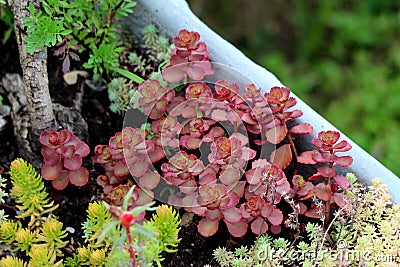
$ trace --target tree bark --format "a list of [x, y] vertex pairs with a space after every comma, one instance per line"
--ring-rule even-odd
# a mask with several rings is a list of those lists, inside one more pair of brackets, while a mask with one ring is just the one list
[[36, 0], [32, 1], [20, 0], [9, 0], [8, 2], [14, 15], [15, 32], [16, 34], [19, 51], [20, 61], [23, 72], [23, 77], [25, 92], [27, 99], [28, 112], [30, 119], [30, 130], [28, 139], [30, 141], [32, 152], [37, 155], [40, 150], [39, 136], [45, 129], [56, 129], [57, 124], [54, 116], [52, 101], [50, 97], [47, 69], [47, 51], [37, 49], [33, 55], [27, 53], [25, 47], [25, 41], [26, 35], [23, 24], [25, 18], [30, 16], [29, 10], [28, 8], [30, 3], [34, 4], [37, 11], [40, 7], [40, 1]]
[[9, 4], [14, 15], [15, 31], [17, 38], [21, 65], [23, 72], [23, 80], [25, 84], [25, 91], [28, 103], [28, 110], [31, 120], [32, 132], [40, 134], [43, 130], [53, 128], [56, 126], [54, 113], [52, 107], [52, 101], [50, 97], [49, 90], [47, 68], [47, 51], [37, 49], [33, 55], [27, 53], [25, 47], [25, 40], [26, 36], [23, 25], [23, 19], [30, 16], [28, 8], [30, 3], [32, 2], [38, 10], [40, 2], [36, 0], [35, 1], [17, 0], [9, 0]]

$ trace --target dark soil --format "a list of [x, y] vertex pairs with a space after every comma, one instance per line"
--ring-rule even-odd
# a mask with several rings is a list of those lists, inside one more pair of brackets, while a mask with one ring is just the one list
[[[163, 266], [202, 266], [206, 264], [213, 266], [217, 265], [213, 259], [212, 253], [214, 249], [220, 246], [230, 249], [244, 245], [252, 245], [255, 239], [255, 235], [249, 234], [242, 238], [234, 238], [228, 233], [225, 225], [221, 222], [219, 231], [213, 236], [209, 238], [202, 237], [197, 230], [198, 217], [192, 217], [180, 210], [184, 222], [178, 237], [182, 238], [177, 253], [169, 254], [164, 254]], [[53, 189], [48, 183], [47, 188], [50, 195], [60, 206], [54, 213], [63, 222], [65, 227], [72, 227], [76, 231], [69, 235], [70, 244], [63, 250], [66, 255], [71, 255], [82, 242], [81, 224], [86, 220], [86, 210], [89, 203], [103, 198], [102, 189], [95, 183], [95, 177], [102, 171], [91, 164], [89, 159], [87, 165], [91, 174], [89, 183], [85, 186], [80, 188], [71, 185], [65, 190], [60, 192]], [[110, 137], [122, 129], [123, 117], [110, 112], [107, 91], [95, 91], [85, 86], [81, 113], [88, 124], [89, 134], [87, 142], [91, 148], [92, 154], [94, 146], [98, 144], [107, 144]], [[48, 65], [50, 90], [53, 100], [66, 106], [71, 106], [79, 85], [68, 86], [62, 81], [61, 62], [49, 53], [49, 60]], [[11, 118], [7, 116], [9, 123], [0, 133], [0, 171], [5, 178], [9, 178], [8, 173], [11, 161], [18, 157], [18, 150], [15, 140]], [[0, 69], [0, 81], [5, 73], [21, 73], [16, 41], [12, 38], [6, 45], [1, 46]], [[12, 211], [5, 210], [11, 216], [15, 215]], [[4, 104], [9, 104], [4, 94]], [[6, 203], [12, 205], [13, 203], [10, 198]]]

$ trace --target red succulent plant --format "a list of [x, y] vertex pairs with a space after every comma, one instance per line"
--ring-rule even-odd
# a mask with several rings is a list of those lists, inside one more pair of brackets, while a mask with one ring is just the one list
[[77, 186], [83, 186], [88, 182], [89, 174], [88, 170], [82, 166], [82, 158], [88, 155], [90, 151], [88, 145], [77, 137], [69, 130], [62, 130], [59, 132], [52, 130], [45, 130], [40, 136], [40, 142], [42, 146], [41, 152], [44, 158], [44, 164], [41, 170], [41, 173], [44, 179], [51, 181], [54, 188], [58, 190], [64, 190], [70, 182]]

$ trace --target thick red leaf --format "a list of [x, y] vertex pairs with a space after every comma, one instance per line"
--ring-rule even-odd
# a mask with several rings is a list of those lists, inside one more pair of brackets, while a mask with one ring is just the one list
[[267, 131], [266, 136], [267, 139], [270, 143], [275, 144], [279, 144], [286, 136], [287, 132], [287, 128], [285, 124], [281, 124]]
[[52, 181], [52, 186], [57, 190], [62, 190], [66, 188], [68, 186], [69, 182], [68, 171], [64, 170], [63, 170], [57, 178]]
[[337, 175], [334, 179], [335, 181], [341, 188], [346, 190], [349, 186], [350, 184], [349, 180], [345, 177], [340, 175]]
[[313, 132], [313, 128], [310, 124], [306, 123], [302, 123], [300, 124], [295, 126], [290, 129], [290, 132], [294, 134], [311, 134]]
[[341, 166], [343, 167], [347, 167], [351, 166], [353, 162], [353, 158], [350, 156], [339, 156], [341, 157], [336, 157], [335, 161], [335, 165]]
[[278, 209], [274, 208], [271, 214], [267, 218], [269, 222], [273, 225], [280, 225], [282, 223], [283, 217], [282, 211]]
[[333, 148], [335, 151], [336, 152], [345, 152], [351, 149], [353, 147], [345, 140], [343, 140], [341, 141], [335, 145], [334, 144]]
[[57, 178], [59, 176], [62, 169], [62, 165], [60, 160], [59, 164], [53, 165], [55, 166], [44, 165], [41, 170], [41, 174], [44, 180], [53, 180]]
[[257, 235], [264, 234], [267, 232], [268, 228], [268, 224], [263, 219], [259, 217], [260, 218], [255, 219], [251, 224], [251, 229], [253, 233]]
[[70, 158], [65, 158], [64, 161], [64, 167], [69, 170], [76, 170], [80, 168], [82, 164], [82, 157], [78, 155], [75, 155]]
[[160, 175], [157, 173], [149, 170], [141, 177], [140, 177], [138, 182], [140, 186], [150, 190], [154, 189], [156, 187], [160, 180]]
[[246, 221], [244, 220], [238, 221], [240, 222], [231, 223], [224, 220], [227, 226], [229, 232], [232, 236], [237, 237], [241, 237], [245, 235], [247, 231], [248, 225]]
[[292, 158], [292, 154], [291, 149], [289, 144], [284, 144], [286, 145], [283, 145], [271, 153], [270, 158], [270, 162], [278, 166], [279, 168], [284, 169], [291, 163]]
[[322, 166], [317, 169], [319, 174], [320, 174], [324, 177], [326, 177], [331, 178], [336, 176], [336, 171], [334, 169], [327, 166]]
[[313, 156], [312, 155], [318, 150], [313, 150], [309, 151], [305, 151], [298, 155], [297, 160], [299, 163], [306, 164], [316, 164], [316, 161], [313, 160]]
[[198, 225], [198, 230], [201, 235], [205, 237], [208, 237], [213, 235], [217, 232], [219, 223], [219, 221], [212, 221], [204, 218], [202, 219], [201, 219]]
[[86, 184], [88, 182], [89, 174], [88, 170], [84, 167], [80, 167], [79, 169], [75, 170], [69, 171], [69, 179], [71, 183], [77, 186], [82, 186]]
[[331, 199], [332, 195], [332, 193], [330, 185], [324, 183], [320, 183], [316, 185], [313, 190], [314, 190], [315, 194], [316, 195], [318, 199], [325, 201], [329, 201]]

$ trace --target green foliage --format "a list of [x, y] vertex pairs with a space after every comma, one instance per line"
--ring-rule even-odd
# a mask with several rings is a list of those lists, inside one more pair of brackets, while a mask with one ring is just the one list
[[33, 17], [29, 18], [26, 18], [24, 22], [23, 26], [28, 27], [27, 30], [28, 35], [26, 38], [26, 49], [27, 53], [33, 54], [36, 48], [43, 49], [54, 46], [58, 42], [62, 41], [62, 37], [71, 33], [72, 31], [64, 28], [62, 19], [53, 19], [52, 17], [46, 16], [41, 10], [35, 15], [35, 8], [33, 4], [34, 3], [30, 3], [29, 8], [30, 15]]
[[181, 239], [177, 238], [179, 233], [181, 220], [179, 218], [179, 214], [170, 206], [164, 205], [158, 206], [158, 208], [149, 223], [153, 225], [157, 233], [157, 238], [160, 244], [162, 250], [171, 253], [177, 251], [176, 247], [177, 247]]
[[20, 259], [16, 257], [10, 256], [6, 256], [0, 260], [0, 267], [26, 267], [27, 265]]
[[108, 85], [108, 95], [111, 102], [110, 107], [111, 111], [117, 113], [122, 113], [126, 111], [128, 109], [131, 99], [136, 91], [132, 82], [127, 80], [124, 78], [114, 78]]
[[118, 57], [118, 53], [122, 51], [122, 48], [116, 47], [114, 43], [103, 43], [98, 46], [94, 46], [96, 45], [91, 46], [92, 52], [90, 55], [89, 60], [82, 65], [86, 68], [91, 69], [96, 73], [102, 73], [106, 70], [108, 72], [119, 66]]
[[105, 237], [98, 239], [104, 228], [112, 219], [110, 212], [106, 209], [104, 205], [98, 202], [90, 203], [87, 210], [87, 220], [82, 226], [84, 233], [84, 237], [86, 242], [90, 244], [89, 246], [97, 247], [101, 245], [105, 245]]
[[18, 210], [19, 210], [17, 218], [23, 218], [30, 217], [29, 227], [36, 223], [36, 227], [41, 224], [44, 215], [49, 213], [56, 209], [59, 205], [55, 205], [53, 201], [49, 201], [47, 192], [45, 190], [42, 178], [34, 169], [30, 164], [19, 158], [15, 160], [11, 163], [10, 170], [12, 185], [12, 189], [11, 194], [16, 200]]
[[[25, 24], [28, 28], [27, 32], [29, 33], [27, 39], [28, 45], [27, 52], [32, 53], [37, 48], [52, 47], [58, 42], [59, 48], [56, 54], [63, 56], [65, 70], [69, 70], [69, 63], [70, 57], [75, 60], [79, 60], [78, 56], [69, 50], [70, 48], [78, 51], [80, 47], [89, 51], [89, 59], [84, 66], [93, 69], [94, 73], [101, 73], [105, 70], [109, 75], [114, 67], [118, 67], [118, 54], [121, 50], [117, 43], [121, 26], [118, 22], [122, 17], [130, 14], [136, 2], [129, 0], [103, 0], [99, 1], [95, 0], [76, 0], [72, 1], [62, 0], [49, 0], [41, 2], [43, 10], [34, 15], [33, 10], [33, 5], [30, 9], [32, 17], [25, 20]], [[65, 36], [66, 40], [61, 39]]]
[[[10, 8], [7, 4], [6, 1], [0, 1], [0, 21], [1, 21], [5, 24], [5, 28], [3, 30], [3, 37], [1, 40], [2, 45], [6, 44], [8, 40], [9, 40], [13, 33], [14, 27], [14, 21], [12, 12]], [[0, 95], [0, 106], [2, 97]]]
[[[19, 251], [29, 257], [29, 261], [27, 264], [16, 258], [9, 257], [5, 258], [0, 261], [0, 266], [30, 266], [34, 267], [39, 266], [62, 266], [62, 260], [57, 261], [57, 257], [63, 257], [61, 249], [65, 247], [68, 242], [63, 240], [67, 235], [66, 230], [63, 230], [63, 224], [51, 216], [51, 212], [55, 210], [58, 206], [48, 200], [48, 195], [45, 190], [42, 178], [33, 168], [30, 164], [19, 158], [12, 162], [10, 168], [10, 172], [12, 188], [11, 195], [16, 199], [17, 219], [31, 218], [25, 225], [23, 220], [14, 221], [10, 220], [0, 222], [0, 243], [4, 243], [11, 246], [14, 252]], [[0, 177], [0, 183], [5, 184], [4, 180]]]
[[63, 255], [60, 249], [65, 247], [68, 242], [63, 240], [67, 235], [66, 230], [63, 230], [63, 224], [55, 219], [51, 219], [44, 222], [43, 226], [41, 227], [40, 232], [37, 236], [37, 242], [42, 246], [46, 248], [49, 253], [54, 253], [59, 256]]

